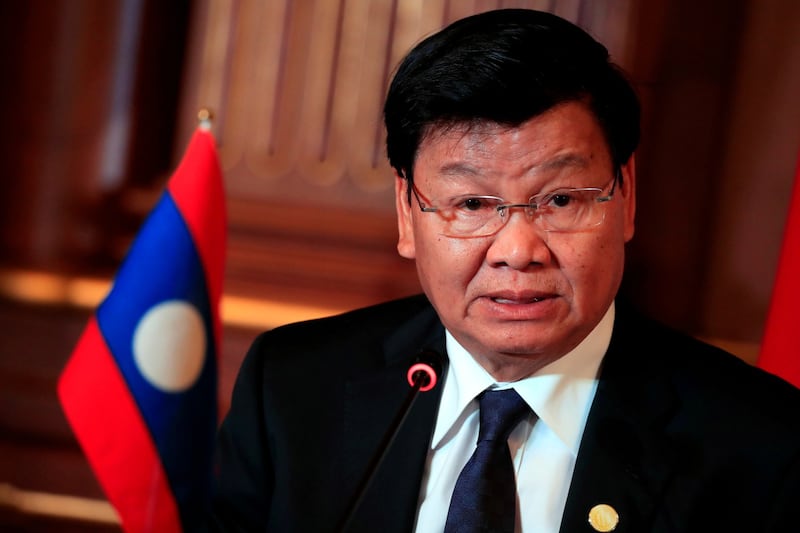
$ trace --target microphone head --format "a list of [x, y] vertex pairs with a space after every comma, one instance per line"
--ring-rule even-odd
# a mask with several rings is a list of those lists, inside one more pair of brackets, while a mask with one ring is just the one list
[[438, 381], [442, 367], [440, 354], [432, 350], [424, 350], [417, 355], [416, 361], [409, 369], [407, 373], [407, 379], [411, 387], [419, 387], [420, 392], [425, 392], [434, 388]]

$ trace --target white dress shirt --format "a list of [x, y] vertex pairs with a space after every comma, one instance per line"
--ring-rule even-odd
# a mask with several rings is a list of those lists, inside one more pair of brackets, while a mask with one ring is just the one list
[[478, 395], [487, 388], [514, 388], [534, 412], [511, 432], [509, 443], [516, 473], [518, 500], [516, 527], [517, 532], [558, 533], [580, 442], [597, 386], [597, 376], [600, 364], [609, 344], [614, 320], [614, 303], [590, 334], [572, 351], [526, 378], [512, 383], [497, 383], [450, 334], [446, 331], [446, 347], [450, 363], [445, 377], [440, 405], [422, 483], [415, 532], [420, 533], [441, 533], [444, 527], [452, 493], [458, 476], [475, 449], [479, 428]]

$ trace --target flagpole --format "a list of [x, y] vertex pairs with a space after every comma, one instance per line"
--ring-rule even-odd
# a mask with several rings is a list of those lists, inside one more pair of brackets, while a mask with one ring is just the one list
[[214, 117], [213, 112], [208, 108], [202, 108], [197, 112], [198, 126], [199, 128], [205, 131], [210, 131], [213, 123]]

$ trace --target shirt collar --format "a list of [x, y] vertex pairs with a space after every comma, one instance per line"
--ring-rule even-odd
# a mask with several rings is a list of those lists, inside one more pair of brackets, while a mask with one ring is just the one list
[[455, 339], [450, 332], [446, 330], [446, 346], [449, 362], [432, 442], [433, 448], [438, 448], [455, 435], [467, 417], [477, 409], [476, 396], [488, 388], [514, 388], [537, 415], [540, 421], [545, 423], [576, 456], [597, 384], [597, 376], [601, 362], [610, 342], [615, 312], [613, 302], [599, 323], [579, 345], [565, 355], [540, 369], [531, 376], [512, 383], [497, 383], [493, 378]]

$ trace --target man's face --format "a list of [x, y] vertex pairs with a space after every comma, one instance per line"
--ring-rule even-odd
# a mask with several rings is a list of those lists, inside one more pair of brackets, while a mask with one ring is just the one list
[[[508, 221], [496, 234], [487, 237], [457, 238], [442, 235], [444, 223], [439, 213], [422, 213], [414, 198], [409, 206], [406, 181], [396, 177], [396, 197], [399, 231], [398, 251], [403, 257], [415, 259], [421, 284], [447, 329], [498, 381], [519, 380], [570, 351], [598, 324], [615, 296], [622, 278], [625, 243], [634, 235], [634, 176], [633, 159], [622, 169], [622, 178], [611, 201], [595, 206], [606, 211], [603, 223], [587, 230], [564, 232], [546, 232], [521, 209], [510, 209]], [[464, 194], [489, 195], [503, 198], [508, 203], [524, 203], [533, 195], [559, 188], [602, 187], [607, 195], [614, 172], [604, 135], [592, 113], [580, 102], [561, 104], [514, 129], [491, 124], [436, 131], [422, 140], [412, 174], [418, 191], [435, 207], [445, 199]]]

